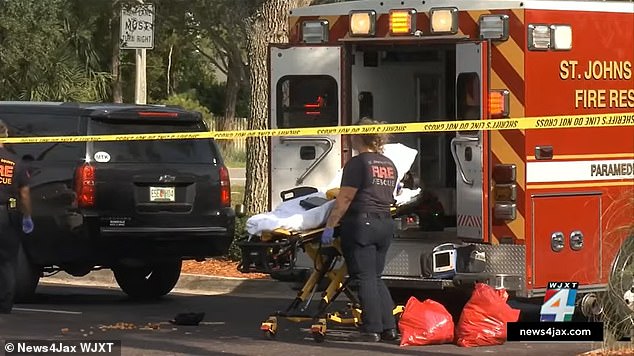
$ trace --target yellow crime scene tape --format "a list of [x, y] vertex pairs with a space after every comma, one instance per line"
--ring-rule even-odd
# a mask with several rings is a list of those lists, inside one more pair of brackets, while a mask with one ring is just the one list
[[61, 142], [112, 141], [160, 140], [207, 139], [230, 140], [254, 137], [295, 136], [316, 136], [350, 134], [362, 134], [385, 133], [393, 134], [460, 131], [491, 131], [517, 129], [587, 128], [596, 127], [634, 126], [634, 112], [626, 113], [555, 116], [482, 120], [445, 121], [368, 125], [274, 129], [233, 131], [186, 132], [174, 133], [100, 135], [33, 137], [18, 137], [0, 138], [1, 143], [38, 143]]

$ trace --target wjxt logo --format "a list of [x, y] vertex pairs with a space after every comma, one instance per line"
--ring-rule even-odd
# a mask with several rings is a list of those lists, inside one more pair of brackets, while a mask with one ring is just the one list
[[574, 314], [577, 291], [579, 283], [577, 282], [549, 282], [540, 314], [540, 321], [544, 322], [567, 321], [571, 321]]

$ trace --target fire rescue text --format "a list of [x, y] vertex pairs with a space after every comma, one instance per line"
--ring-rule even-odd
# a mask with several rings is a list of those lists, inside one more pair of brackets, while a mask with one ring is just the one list
[[[560, 78], [563, 80], [611, 80], [630, 81], [632, 78], [632, 63], [629, 61], [602, 61], [594, 60], [588, 61], [585, 69], [581, 68], [579, 61], [575, 60], [562, 60], [560, 63]], [[634, 108], [634, 89], [575, 89], [575, 108]]]

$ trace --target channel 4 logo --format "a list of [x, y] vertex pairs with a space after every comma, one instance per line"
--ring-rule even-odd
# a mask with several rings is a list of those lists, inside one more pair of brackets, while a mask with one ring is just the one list
[[540, 314], [540, 322], [547, 322], [572, 321], [573, 316], [575, 309], [575, 304], [579, 282], [549, 282]]

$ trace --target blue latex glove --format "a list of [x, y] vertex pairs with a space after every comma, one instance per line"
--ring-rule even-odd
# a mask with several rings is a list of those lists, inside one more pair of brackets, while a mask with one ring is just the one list
[[321, 243], [324, 244], [331, 244], [334, 240], [334, 236], [333, 238], [334, 232], [334, 228], [330, 227], [326, 227], [322, 234], [321, 239]]
[[30, 216], [24, 216], [22, 220], [22, 229], [24, 233], [29, 234], [33, 231], [34, 227], [34, 224]]

